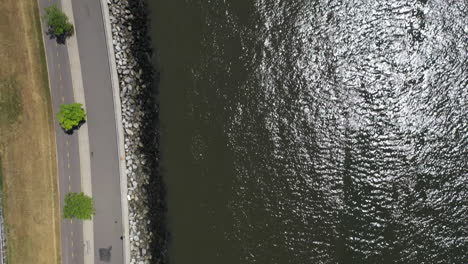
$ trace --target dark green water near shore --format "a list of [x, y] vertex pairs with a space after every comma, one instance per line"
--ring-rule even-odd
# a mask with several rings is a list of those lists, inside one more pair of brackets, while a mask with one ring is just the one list
[[211, 1], [151, 0], [150, 5], [151, 31], [155, 52], [155, 64], [160, 71], [159, 92], [160, 109], [162, 170], [167, 187], [168, 227], [170, 234], [169, 260], [174, 264], [373, 263], [468, 263], [468, 5], [467, 1], [427, 0], [350, 1], [328, 0], [295, 0]]

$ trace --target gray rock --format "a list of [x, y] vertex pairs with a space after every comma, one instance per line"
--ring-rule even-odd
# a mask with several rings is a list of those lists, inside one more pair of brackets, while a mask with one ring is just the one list
[[131, 83], [133, 80], [133, 79], [129, 77], [125, 77], [124, 81], [127, 83]]
[[[139, 99], [143, 94], [146, 87], [145, 80], [142, 79], [143, 71], [141, 65], [138, 65], [132, 53], [132, 45], [135, 45], [135, 38], [131, 32], [138, 29], [127, 20], [135, 18], [128, 8], [128, 1], [114, 0], [107, 0], [109, 6], [112, 31], [118, 75], [120, 82], [121, 91], [120, 95], [122, 104], [122, 123], [125, 132], [124, 137], [124, 143], [126, 166], [125, 174], [126, 172], [128, 182], [127, 186], [128, 190], [127, 197], [129, 205], [129, 212], [131, 263], [136, 264], [147, 264], [152, 257], [150, 253], [147, 249], [151, 239], [151, 233], [147, 229], [147, 225], [151, 221], [147, 218], [148, 212], [144, 201], [139, 201], [145, 199], [143, 189], [150, 176], [142, 173], [138, 168], [146, 165], [144, 154], [139, 154], [138, 149], [144, 147], [140, 139], [140, 131], [145, 113], [141, 111], [143, 102]], [[134, 172], [138, 171], [138, 175]]]

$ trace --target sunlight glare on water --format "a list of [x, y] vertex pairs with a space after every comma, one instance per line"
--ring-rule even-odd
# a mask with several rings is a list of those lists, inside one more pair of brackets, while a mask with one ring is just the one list
[[180, 1], [159, 0], [151, 3], [152, 37], [160, 71], [161, 134], [163, 169], [168, 189], [168, 217], [171, 236], [169, 258], [174, 263], [232, 264], [243, 263], [281, 264], [324, 263], [468, 263], [468, 150], [468, 7], [466, 1], [420, 0], [283, 1], [275, 0], [238, 1]]

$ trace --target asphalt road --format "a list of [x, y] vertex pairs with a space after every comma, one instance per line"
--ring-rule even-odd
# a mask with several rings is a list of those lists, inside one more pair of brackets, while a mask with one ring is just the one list
[[122, 216], [119, 165], [117, 143], [116, 124], [109, 61], [105, 36], [101, 5], [99, 0], [82, 0], [73, 2], [73, 9], [76, 33], [80, 55], [81, 65], [88, 115], [89, 144], [91, 153], [91, 167], [93, 195], [95, 202], [96, 214], [94, 220], [94, 229], [95, 263], [106, 263], [107, 253], [109, 253], [111, 263], [123, 263]]
[[[81, 0], [72, 2], [75, 22], [75, 33], [77, 37], [87, 111], [87, 120], [90, 150], [92, 189], [96, 212], [93, 222], [94, 228], [94, 263], [123, 263], [123, 252], [120, 183], [117, 144], [116, 125], [110, 74], [110, 70], [101, 9], [99, 0]], [[74, 102], [68, 54], [66, 45], [58, 44], [55, 39], [50, 39], [45, 35], [45, 44], [54, 113], [58, 111], [60, 104]], [[56, 123], [56, 135], [57, 143], [60, 198], [61, 208], [63, 207], [64, 196], [69, 192], [77, 192], [81, 191], [80, 165], [77, 133], [68, 136]], [[61, 220], [61, 231], [62, 263], [83, 263], [83, 254], [87, 247], [83, 242], [83, 229], [81, 221]], [[39, 0], [39, 5], [42, 14], [44, 8], [54, 3], [60, 6], [60, 0]]]
[[[45, 34], [44, 39], [45, 48], [47, 59], [50, 85], [52, 97], [53, 111], [57, 113], [61, 104], [74, 102], [71, 78], [69, 64], [68, 52], [66, 46], [58, 44], [55, 39], [51, 39]], [[71, 135], [66, 134], [59, 125], [55, 121], [59, 181], [60, 203], [60, 211], [63, 207], [64, 196], [69, 192], [81, 192], [80, 168], [78, 146], [78, 138], [76, 133]], [[83, 263], [83, 251], [84, 247], [83, 240], [83, 230], [81, 221], [76, 221], [67, 220], [62, 218], [61, 223], [61, 246], [62, 250], [61, 255], [62, 259], [62, 263]], [[53, 3], [60, 5], [59, 1], [39, 0], [39, 4], [41, 11], [45, 7]]]

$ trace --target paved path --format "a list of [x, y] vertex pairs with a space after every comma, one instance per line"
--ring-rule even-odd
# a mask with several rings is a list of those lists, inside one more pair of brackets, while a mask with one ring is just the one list
[[[49, 78], [54, 114], [58, 111], [60, 104], [75, 102], [72, 88], [71, 90], [72, 85], [67, 47], [64, 45], [58, 45], [56, 41], [44, 35], [45, 48], [48, 66]], [[56, 121], [55, 124], [59, 180], [60, 202], [60, 208], [62, 208], [65, 195], [69, 192], [81, 192], [80, 166], [77, 134], [69, 135], [63, 132], [63, 131]], [[84, 247], [82, 234], [82, 222], [61, 219], [61, 246], [62, 250], [61, 255], [62, 259], [62, 263], [83, 263], [83, 251]], [[46, 6], [54, 3], [60, 6], [59, 1], [39, 0], [39, 4], [41, 11]]]
[[96, 214], [94, 221], [94, 231], [95, 263], [103, 263], [109, 252], [112, 263], [123, 263], [122, 216], [120, 189], [120, 178], [115, 115], [108, 54], [101, 9], [100, 0], [81, 0], [73, 2], [73, 10], [75, 21], [76, 36], [78, 41], [83, 79], [83, 83], [87, 105], [88, 117], [89, 139], [91, 155], [91, 167], [93, 196], [95, 200]]
[[[76, 97], [84, 97], [88, 116], [86, 126], [88, 137], [83, 139], [83, 133], [80, 129], [80, 137], [75, 133], [71, 135], [66, 135], [56, 123], [56, 129], [59, 175], [60, 200], [62, 205], [65, 194], [70, 191], [75, 192], [86, 191], [86, 177], [91, 177], [92, 193], [95, 202], [96, 212], [91, 228], [95, 232], [90, 234], [80, 221], [61, 220], [62, 263], [123, 263], [122, 218], [119, 169], [116, 128], [109, 62], [103, 24], [101, 8], [99, 0], [82, 0], [78, 1], [62, 0], [65, 6], [73, 7], [73, 12], [75, 31], [79, 54], [73, 52], [69, 53], [71, 44], [61, 45], [45, 36], [45, 44], [54, 112], [58, 111], [60, 104], [78, 101]], [[54, 2], [60, 6], [60, 0], [38, 0], [41, 10]], [[82, 75], [82, 96], [76, 83], [78, 75]], [[89, 151], [82, 147], [84, 139], [89, 141]], [[90, 175], [86, 175], [88, 170], [82, 163], [89, 160]], [[81, 67], [76, 68], [76, 60]], [[83, 239], [83, 227], [85, 231], [85, 239]], [[88, 258], [89, 253], [95, 255]], [[80, 69], [82, 74], [77, 73]], [[91, 241], [86, 238], [90, 237]]]

